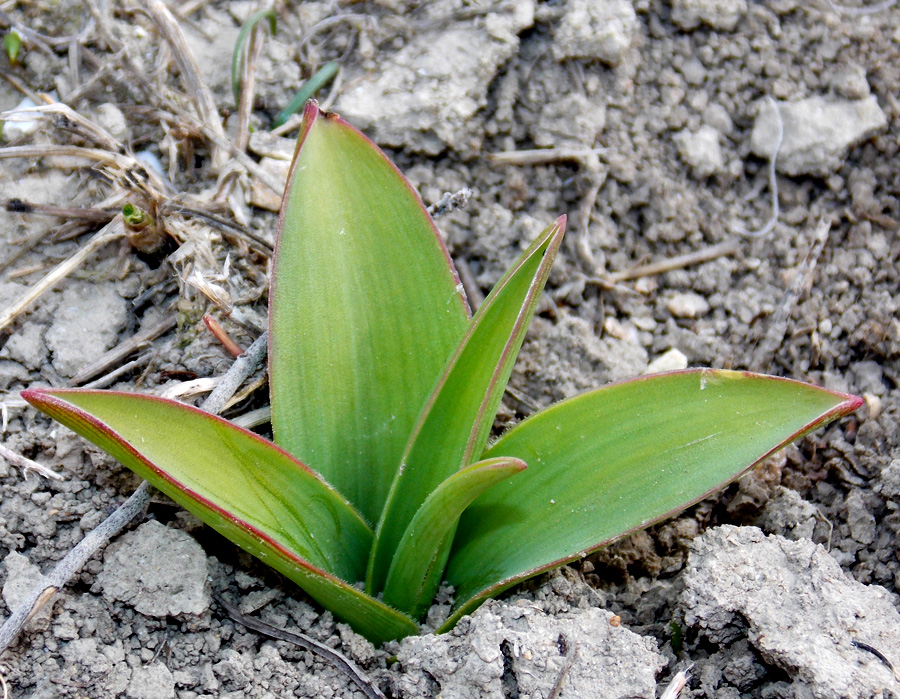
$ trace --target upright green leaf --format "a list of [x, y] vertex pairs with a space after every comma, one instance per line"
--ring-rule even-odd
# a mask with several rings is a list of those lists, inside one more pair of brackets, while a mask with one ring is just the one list
[[468, 321], [467, 307], [444, 245], [417, 195], [380, 150], [338, 116], [321, 113], [313, 103], [307, 108], [283, 204], [270, 293], [270, 373], [273, 429], [277, 443], [321, 473], [372, 522], [377, 522], [414, 423], [445, 363], [464, 332]]
[[524, 461], [502, 457], [479, 462], [459, 470], [442, 483], [425, 501], [407, 528], [391, 564], [383, 597], [385, 603], [416, 618], [428, 610], [434, 596], [434, 591], [442, 579], [446, 557], [441, 555], [441, 544], [455, 526], [461, 514], [475, 498], [491, 486], [518, 473], [527, 467]]
[[420, 417], [408, 444], [377, 530], [367, 578], [367, 590], [371, 593], [384, 585], [392, 558], [404, 533], [425, 499], [445, 479], [461, 468], [479, 459], [490, 432], [506, 384], [563, 236], [565, 217], [544, 230], [499, 282], [479, 309], [468, 331], [449, 361]]
[[418, 632], [412, 620], [348, 585], [362, 578], [373, 533], [352, 506], [307, 467], [282, 450], [258, 436], [210, 414], [182, 404], [153, 397], [113, 392], [69, 390], [28, 390], [21, 394], [28, 402], [96, 444], [229, 539], [291, 579], [322, 604], [376, 643]]
[[500, 483], [483, 493], [462, 515], [448, 564], [447, 580], [457, 588], [457, 606], [445, 630], [487, 598], [527, 577], [580, 557], [624, 535], [665, 518], [700, 500], [790, 441], [860, 406], [860, 399], [789, 380], [730, 371], [696, 370], [642, 378], [608, 386], [555, 405], [518, 424], [484, 453], [484, 458], [511, 457], [524, 459], [530, 467], [512, 481]]

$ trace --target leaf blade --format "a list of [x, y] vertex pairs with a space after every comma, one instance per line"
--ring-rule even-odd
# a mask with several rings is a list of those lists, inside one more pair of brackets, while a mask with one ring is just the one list
[[224, 420], [192, 407], [154, 397], [103, 391], [37, 389], [22, 392], [28, 402], [90, 440], [235, 543], [290, 578], [320, 602], [370, 638], [386, 639], [417, 632], [414, 622], [354, 588], [345, 581], [361, 579], [372, 533], [358, 513], [336, 492], [307, 467], [271, 443]]
[[319, 471], [372, 522], [377, 522], [412, 427], [437, 377], [468, 323], [468, 310], [446, 250], [420, 199], [382, 152], [364, 136], [336, 116], [322, 114], [313, 103], [307, 107], [282, 210], [270, 292], [270, 371], [273, 429], [277, 443]]
[[[462, 516], [448, 565], [447, 580], [457, 587], [458, 604], [443, 631], [487, 598], [528, 577], [576, 558], [697, 502], [784, 445], [815, 428], [857, 408], [861, 400], [793, 381], [729, 371], [697, 370], [647, 377], [612, 385], [559, 403], [517, 425], [486, 451], [484, 457], [510, 456], [528, 460], [529, 468], [510, 486], [499, 484], [479, 497]], [[657, 443], [647, 445], [650, 434]]]
[[468, 330], [445, 368], [420, 416], [405, 451], [377, 529], [367, 576], [367, 590], [371, 593], [384, 585], [393, 555], [411, 521], [430, 493], [455, 472], [477, 460], [486, 443], [500, 401], [521, 344], [536, 307], [565, 230], [564, 216], [541, 233], [500, 281], [479, 309]]
[[432, 601], [436, 587], [441, 583], [447, 550], [442, 551], [442, 543], [465, 509], [480, 494], [495, 484], [520, 472], [527, 467], [522, 460], [501, 457], [475, 463], [454, 473], [429, 495], [410, 523], [393, 558], [385, 586], [383, 599], [386, 604], [417, 618], [428, 609]]

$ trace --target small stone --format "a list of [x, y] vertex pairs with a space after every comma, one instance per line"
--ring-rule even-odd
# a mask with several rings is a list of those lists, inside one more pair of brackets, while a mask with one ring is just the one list
[[688, 364], [687, 358], [681, 351], [676, 348], [672, 348], [650, 363], [644, 373], [647, 374], [653, 374], [665, 372], [682, 370], [687, 368]]
[[131, 679], [126, 690], [126, 696], [130, 699], [175, 699], [175, 681], [172, 673], [163, 663], [157, 662], [147, 666], [138, 666], [133, 669]]
[[708, 303], [705, 298], [693, 292], [685, 292], [676, 294], [666, 302], [666, 307], [673, 316], [680, 318], [698, 318], [708, 313], [710, 308]]
[[785, 671], [794, 684], [780, 696], [861, 698], [880, 696], [896, 681], [891, 671], [876, 659], [860, 654], [852, 644], [853, 639], [862, 639], [892, 659], [900, 652], [900, 614], [895, 607], [892, 593], [879, 585], [863, 585], [842, 571], [835, 558], [820, 546], [806, 539], [791, 542], [779, 536], [766, 536], [757, 527], [737, 527], [726, 525], [709, 530], [692, 542], [681, 601], [684, 621], [712, 643], [730, 647], [739, 639], [747, 639], [766, 662]]
[[733, 122], [728, 112], [725, 107], [719, 104], [709, 104], [704, 111], [702, 117], [704, 124], [708, 125], [712, 127], [722, 134], [729, 134], [734, 130]]
[[[273, 191], [270, 187], [256, 178], [252, 178], [250, 186], [250, 203], [260, 208], [275, 212], [280, 210], [282, 196]], [[263, 157], [259, 164], [264, 171], [282, 184], [282, 191], [287, 183], [291, 162], [271, 157]]]
[[683, 30], [691, 30], [697, 28], [701, 23], [716, 29], [730, 31], [734, 29], [739, 21], [747, 12], [747, 0], [672, 0], [672, 21]]
[[562, 18], [554, 33], [553, 54], [558, 62], [570, 58], [595, 59], [610, 65], [616, 65], [621, 62], [631, 47], [638, 24], [636, 15], [630, 0], [569, 0]]
[[[791, 176], [807, 174], [826, 177], [838, 170], [850, 148], [866, 141], [887, 127], [887, 118], [874, 97], [860, 100], [829, 101], [821, 97], [812, 97], [803, 100], [777, 104], [783, 123], [783, 138], [776, 157], [776, 168], [780, 173]], [[778, 133], [776, 113], [764, 102], [757, 115], [751, 137], [751, 149], [759, 158], [770, 158], [774, 152]]]
[[97, 109], [97, 123], [109, 133], [114, 138], [122, 142], [128, 140], [129, 130], [127, 122], [122, 112], [116, 105], [109, 103], [103, 103]]
[[858, 490], [852, 490], [846, 499], [845, 504], [847, 521], [851, 537], [861, 544], [868, 545], [874, 542], [876, 533], [876, 520], [866, 505]]
[[881, 472], [878, 483], [875, 488], [876, 492], [879, 492], [884, 499], [892, 501], [900, 502], [900, 459], [893, 459]]
[[572, 93], [555, 100], [550, 100], [544, 104], [538, 122], [531, 130], [535, 142], [538, 146], [557, 147], [591, 148], [605, 126], [606, 116], [605, 106], [601, 103], [593, 103], [581, 93]]
[[831, 81], [832, 88], [836, 94], [851, 100], [860, 100], [869, 97], [870, 93], [870, 88], [868, 83], [865, 69], [857, 64], [851, 64], [840, 67], [834, 75]]
[[482, 20], [468, 20], [451, 23], [440, 22], [438, 28], [417, 33], [395, 53], [380, 61], [376, 70], [362, 67], [359, 74], [350, 74], [347, 80], [353, 86], [341, 94], [335, 109], [357, 127], [367, 131], [379, 144], [406, 148], [430, 154], [437, 154], [449, 147], [464, 153], [478, 153], [483, 137], [482, 122], [475, 116], [488, 103], [488, 91], [497, 75], [519, 48], [518, 33], [534, 24], [534, 0], [516, 0], [491, 13]]
[[719, 141], [719, 132], [711, 126], [702, 125], [698, 131], [693, 133], [688, 130], [681, 131], [675, 135], [675, 141], [682, 159], [690, 166], [696, 178], [702, 179], [723, 171], [725, 165]]
[[105, 597], [124, 602], [145, 616], [158, 617], [202, 614], [210, 605], [207, 560], [201, 547], [191, 536], [179, 530], [171, 529], [156, 521], [148, 521], [110, 546], [105, 555], [98, 581]]
[[797, 540], [803, 538], [812, 539], [817, 521], [817, 509], [813, 504], [804, 500], [796, 491], [781, 486], [777, 486], [773, 497], [766, 502], [760, 517], [760, 526], [769, 533], [776, 534], [791, 540]]
[[48, 358], [49, 352], [44, 339], [44, 326], [36, 323], [25, 322], [9, 339], [0, 352], [0, 358], [7, 358], [20, 363], [29, 369], [38, 370]]
[[[666, 664], [657, 651], [655, 639], [638, 635], [614, 621], [617, 617], [610, 611], [595, 608], [575, 609], [551, 615], [531, 604], [519, 605], [491, 600], [478, 609], [451, 633], [411, 637], [402, 640], [397, 655], [405, 671], [398, 679], [398, 698], [406, 699], [438, 695], [445, 697], [477, 697], [481, 699], [501, 699], [509, 694], [502, 679], [510, 664], [521, 696], [548, 697], [567, 660], [567, 652], [577, 652], [577, 661], [568, 666], [563, 696], [615, 699], [650, 699], [656, 696], [655, 674]], [[504, 656], [504, 647], [513, 648], [511, 656]]]
[[[27, 557], [15, 551], [11, 551], [4, 559], [3, 564], [7, 577], [2, 589], [3, 599], [9, 610], [16, 610], [34, 589], [40, 586], [46, 586], [45, 578], [38, 567], [30, 562]], [[28, 623], [27, 628], [33, 631], [44, 631], [49, 628], [53, 605], [52, 602], [43, 606]]]
[[67, 287], [63, 293], [53, 323], [45, 335], [47, 345], [53, 354], [52, 365], [63, 376], [70, 377], [75, 375], [80, 369], [98, 359], [114, 345], [127, 319], [126, 303], [117, 292], [113, 282], [90, 283], [79, 281]]

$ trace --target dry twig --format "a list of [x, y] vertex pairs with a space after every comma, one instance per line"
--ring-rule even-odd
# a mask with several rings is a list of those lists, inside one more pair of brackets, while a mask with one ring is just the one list
[[216, 594], [215, 599], [225, 610], [232, 619], [252, 630], [278, 640], [282, 640], [294, 644], [314, 653], [325, 659], [349, 678], [363, 693], [369, 699], [387, 699], [369, 677], [345, 656], [336, 650], [319, 642], [304, 634], [284, 630], [273, 626], [245, 614]]
[[23, 474], [27, 474], [28, 471], [33, 471], [42, 476], [56, 480], [64, 480], [62, 475], [38, 463], [19, 454], [0, 444], [0, 457], [6, 460], [9, 464], [14, 466], [23, 470]]
[[[29, 619], [61, 589], [101, 547], [106, 544], [143, 511], [149, 503], [153, 488], [145, 480], [128, 500], [77, 544], [29, 594], [25, 600], [0, 627], [0, 654], [10, 647]], [[229, 370], [221, 378], [218, 385], [200, 407], [208, 412], [218, 414], [233, 393], [256, 369], [262, 362], [266, 354], [267, 336], [262, 334], [251, 346], [246, 353], [237, 359]]]
[[810, 282], [832, 223], [830, 219], [826, 218], [820, 221], [815, 232], [813, 241], [804, 259], [801, 263], [776, 312], [772, 319], [769, 329], [763, 339], [757, 347], [750, 362], [750, 368], [755, 371], [761, 371], [767, 368], [784, 338], [786, 331], [790, 314], [804, 290]]
[[504, 151], [493, 153], [488, 156], [491, 161], [498, 164], [517, 165], [531, 165], [570, 161], [581, 163], [586, 162], [609, 150], [605, 148], [582, 149], [564, 148], [550, 148], [528, 150]]

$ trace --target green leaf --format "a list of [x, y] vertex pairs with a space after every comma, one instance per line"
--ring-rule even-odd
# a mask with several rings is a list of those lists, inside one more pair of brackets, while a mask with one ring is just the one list
[[252, 30], [262, 21], [268, 19], [270, 33], [275, 36], [277, 29], [277, 14], [271, 9], [257, 12], [250, 17], [241, 28], [233, 52], [231, 74], [233, 96], [236, 103], [240, 102], [240, 94], [242, 78], [247, 51], [247, 46]]
[[159, 398], [114, 392], [40, 389], [21, 393], [28, 402], [94, 443], [232, 541], [301, 586], [307, 593], [376, 643], [418, 632], [413, 621], [347, 584], [362, 578], [372, 537], [372, 531], [350, 504], [303, 464], [261, 437], [195, 408]]
[[319, 90], [335, 78], [340, 70], [339, 64], [333, 61], [325, 64], [311, 77], [304, 83], [289, 103], [275, 118], [272, 123], [272, 129], [280, 127], [295, 113], [305, 105], [309, 99], [313, 98]]
[[518, 473], [527, 467], [524, 461], [502, 457], [479, 462], [462, 469], [448, 478], [425, 500], [404, 534], [390, 568], [383, 597], [385, 603], [417, 618], [426, 611], [432, 603], [435, 588], [440, 584], [446, 562], [446, 550], [442, 551], [442, 543], [455, 526], [461, 514], [471, 502], [489, 487]]
[[468, 310], [445, 248], [418, 196], [379, 149], [339, 117], [322, 113], [313, 102], [307, 107], [283, 205], [270, 292], [270, 348], [269, 359], [274, 441], [320, 472], [372, 522], [377, 522], [415, 421], [446, 361], [455, 348], [468, 323]]
[[21, 37], [15, 29], [11, 29], [4, 37], [4, 48], [10, 63], [14, 66], [18, 64], [22, 44]]
[[788, 380], [730, 371], [696, 370], [641, 378], [609, 386], [554, 405], [517, 425], [486, 451], [483, 458], [512, 457], [526, 460], [530, 467], [510, 483], [500, 483], [482, 494], [462, 515], [448, 564], [447, 580], [457, 588], [457, 606], [442, 630], [450, 629], [459, 617], [518, 581], [580, 557], [624, 535], [667, 517], [702, 499], [790, 441], [859, 407], [861, 399]]
[[445, 479], [461, 468], [478, 460], [488, 438], [504, 389], [560, 244], [565, 228], [564, 217], [543, 231], [498, 283], [479, 309], [459, 347], [450, 359], [419, 419], [405, 452], [377, 530], [367, 578], [367, 590], [372, 593], [384, 584], [395, 551], [414, 516], [430, 493]]

